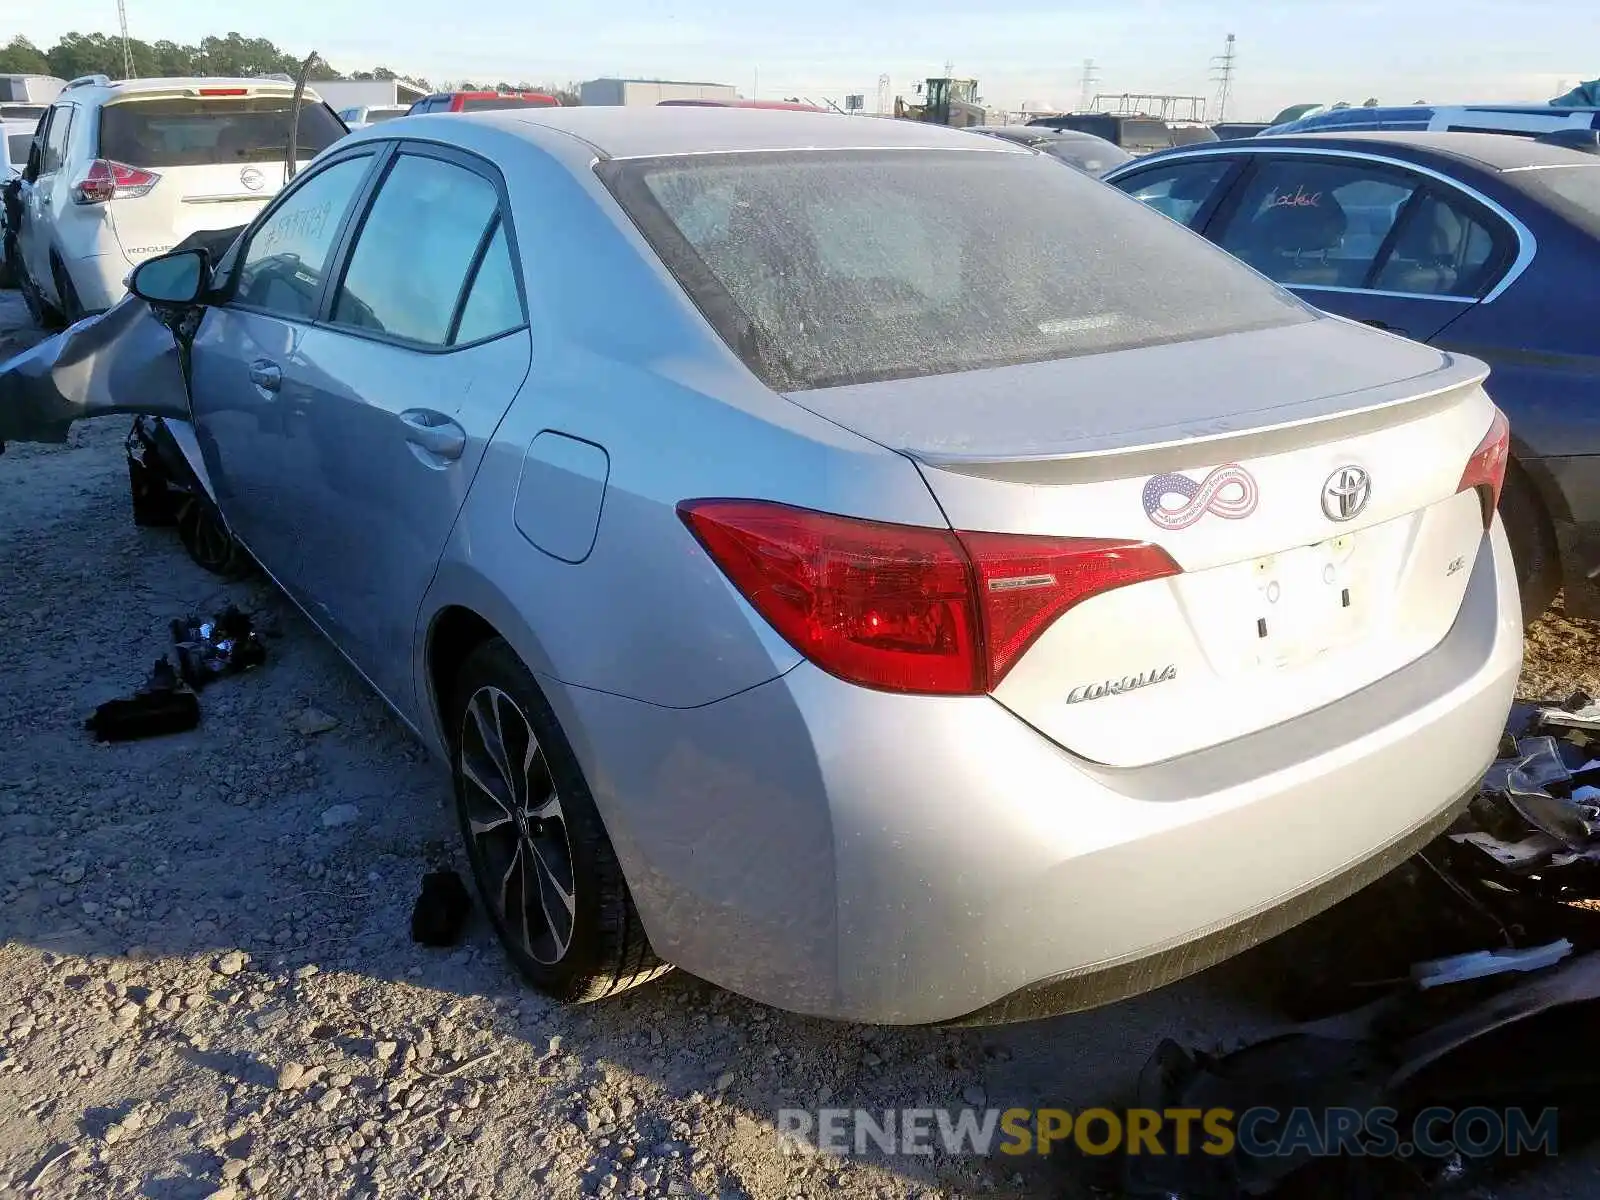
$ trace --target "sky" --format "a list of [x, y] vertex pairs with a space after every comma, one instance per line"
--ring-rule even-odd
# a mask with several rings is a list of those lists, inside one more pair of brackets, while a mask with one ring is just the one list
[[[611, 0], [592, 7], [568, 0], [473, 0], [456, 6], [433, 0], [283, 0], [246, 4], [233, 0], [125, 0], [132, 37], [188, 43], [230, 32], [265, 37], [298, 56], [314, 50], [344, 72], [379, 65], [435, 81], [464, 78], [562, 83], [605, 75], [722, 82], [749, 96], [842, 99], [857, 92], [875, 109], [881, 76], [889, 75], [892, 93], [910, 97], [914, 81], [947, 73], [979, 80], [983, 102], [1007, 110], [1079, 107], [1085, 59], [1095, 61], [1093, 91], [1205, 95], [1217, 120], [1214, 58], [1222, 54], [1227, 34], [1236, 34], [1236, 63], [1229, 119], [1266, 119], [1292, 103], [1379, 100], [1384, 103], [1542, 101], [1600, 74], [1600, 6], [1553, 0], [1160, 0], [878, 0], [871, 4], [831, 0], [766, 5], [730, 0]], [[19, 33], [43, 47], [67, 32], [116, 31], [116, 0], [5, 0], [0, 18], [0, 43]]]

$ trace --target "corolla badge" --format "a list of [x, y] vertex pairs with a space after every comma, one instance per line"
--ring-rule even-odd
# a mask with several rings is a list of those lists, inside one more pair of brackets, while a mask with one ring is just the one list
[[263, 186], [264, 178], [261, 172], [253, 167], [245, 167], [240, 174], [241, 183], [250, 190], [259, 191]]
[[1177, 676], [1175, 663], [1164, 667], [1125, 677], [1074, 687], [1067, 695], [1065, 703], [1072, 704], [1120, 694], [1172, 680]]
[[1338, 522], [1351, 520], [1362, 512], [1368, 503], [1371, 490], [1370, 477], [1365, 469], [1354, 465], [1345, 465], [1333, 472], [1325, 482], [1322, 492], [1322, 508], [1328, 519]]

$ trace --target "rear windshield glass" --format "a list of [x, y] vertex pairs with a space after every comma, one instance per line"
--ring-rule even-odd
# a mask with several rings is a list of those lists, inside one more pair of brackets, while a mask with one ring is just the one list
[[[225, 98], [172, 98], [124, 101], [108, 105], [100, 112], [99, 157], [135, 166], [152, 168], [282, 161], [288, 148], [291, 96]], [[346, 131], [324, 104], [303, 103], [299, 118], [297, 159], [307, 160], [345, 135]]]
[[406, 115], [408, 110], [403, 108], [391, 108], [389, 109], [369, 109], [366, 115], [366, 122], [371, 123], [378, 123]]
[[10, 104], [0, 104], [0, 120], [28, 120], [37, 121], [45, 112], [48, 106], [42, 105]]
[[997, 152], [873, 151], [719, 155], [607, 162], [598, 170], [673, 273], [736, 352], [772, 387], [793, 390], [950, 372], [1075, 356], [1312, 320], [1311, 310], [1182, 226], [1093, 179], [1034, 156]]
[[467, 99], [462, 102], [462, 111], [473, 111], [554, 106], [551, 100], [509, 96], [502, 97]]
[[1518, 172], [1505, 178], [1517, 179], [1530, 190], [1540, 195], [1550, 206], [1593, 235], [1600, 238], [1600, 160], [1593, 166], [1574, 166]]
[[12, 133], [7, 136], [6, 143], [8, 160], [12, 163], [21, 166], [26, 163], [33, 138], [33, 134], [25, 133]]

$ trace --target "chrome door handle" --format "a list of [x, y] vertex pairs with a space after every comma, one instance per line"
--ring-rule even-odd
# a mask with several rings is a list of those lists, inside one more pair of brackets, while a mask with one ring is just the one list
[[465, 431], [453, 420], [443, 414], [430, 410], [412, 409], [399, 414], [404, 426], [406, 441], [437, 457], [448, 460], [458, 459], [464, 451], [466, 440]]
[[257, 360], [249, 366], [249, 378], [252, 383], [263, 390], [274, 392], [278, 391], [281, 386], [282, 378], [280, 368], [275, 364], [266, 360]]

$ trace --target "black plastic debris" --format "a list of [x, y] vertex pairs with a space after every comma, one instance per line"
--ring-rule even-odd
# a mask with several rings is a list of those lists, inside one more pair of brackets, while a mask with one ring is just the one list
[[171, 629], [181, 677], [198, 691], [214, 679], [247, 671], [263, 664], [267, 657], [266, 648], [254, 628], [250, 617], [231, 604], [222, 614], [208, 620], [193, 617], [171, 622]]
[[414, 907], [411, 920], [411, 937], [414, 942], [431, 947], [451, 947], [459, 942], [472, 909], [471, 897], [460, 876], [454, 870], [441, 870], [424, 875], [422, 889]]
[[188, 731], [198, 727], [201, 714], [196, 692], [180, 678], [167, 657], [163, 656], [156, 663], [146, 684], [132, 697], [112, 700], [100, 705], [84, 724], [99, 742], [123, 742]]

